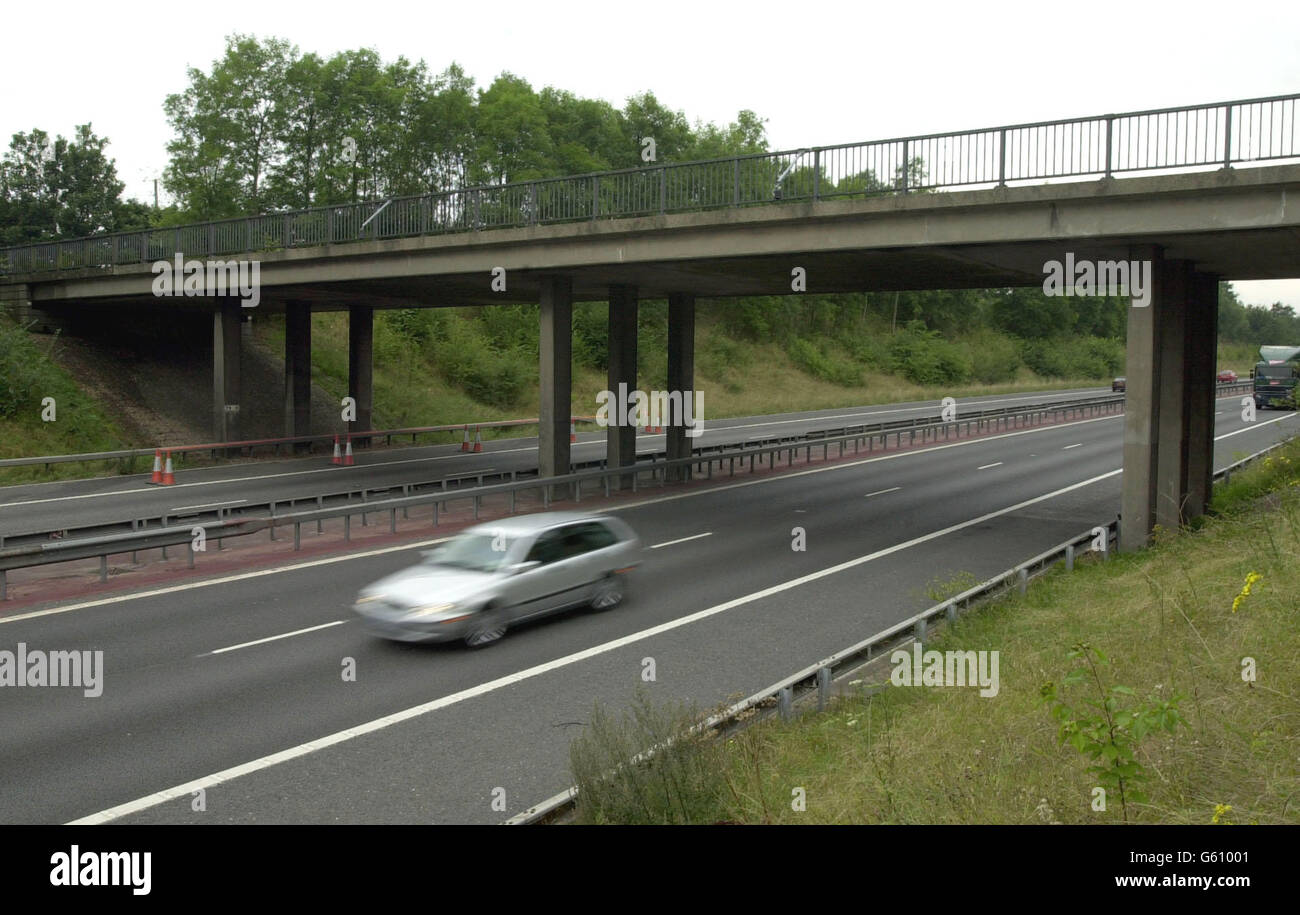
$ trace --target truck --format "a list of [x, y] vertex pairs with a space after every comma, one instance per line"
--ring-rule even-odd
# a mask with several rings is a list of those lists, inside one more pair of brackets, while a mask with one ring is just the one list
[[1259, 350], [1260, 359], [1252, 370], [1254, 399], [1257, 408], [1276, 407], [1287, 409], [1296, 409], [1297, 382], [1300, 378], [1300, 346], [1262, 345]]

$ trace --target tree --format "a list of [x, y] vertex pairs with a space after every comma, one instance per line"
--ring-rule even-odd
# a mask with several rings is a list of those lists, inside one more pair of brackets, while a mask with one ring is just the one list
[[262, 42], [253, 36], [229, 35], [224, 57], [214, 62], [211, 75], [189, 68], [190, 85], [184, 92], [167, 96], [163, 109], [177, 136], [167, 144], [171, 161], [163, 176], [166, 188], [181, 202], [182, 209], [203, 220], [261, 211], [268, 201], [264, 184], [267, 174], [276, 170], [281, 150], [274, 130], [283, 117], [275, 110], [299, 52], [285, 40], [272, 38]]
[[78, 125], [71, 140], [59, 136], [53, 139], [40, 129], [14, 135], [0, 166], [0, 243], [12, 244], [145, 227], [149, 222], [149, 212], [140, 202], [120, 200], [124, 185], [117, 177], [115, 162], [106, 156], [107, 139], [95, 135], [90, 124]]

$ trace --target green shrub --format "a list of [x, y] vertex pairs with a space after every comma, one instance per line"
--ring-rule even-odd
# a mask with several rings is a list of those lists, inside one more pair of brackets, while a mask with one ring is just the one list
[[787, 343], [787, 353], [795, 365], [808, 374], [834, 384], [847, 387], [858, 386], [863, 383], [861, 368], [852, 362], [837, 358], [830, 352], [830, 346], [824, 342], [820, 345], [802, 337], [791, 337]]
[[895, 373], [917, 384], [938, 385], [961, 383], [970, 380], [973, 371], [971, 357], [965, 348], [941, 339], [937, 332], [928, 330], [920, 321], [912, 321], [890, 340], [889, 347], [892, 368]]
[[[686, 733], [701, 717], [694, 708], [680, 703], [657, 706], [640, 689], [630, 709], [617, 719], [596, 704], [589, 724], [570, 746], [570, 763], [577, 790], [577, 818], [584, 823], [629, 824], [680, 824], [706, 822], [719, 805], [726, 789], [721, 742], [704, 735]], [[654, 747], [658, 749], [636, 764], [630, 761]]]

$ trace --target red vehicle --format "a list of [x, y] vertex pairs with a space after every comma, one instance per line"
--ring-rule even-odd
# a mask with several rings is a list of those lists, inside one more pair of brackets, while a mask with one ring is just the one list
[[1237, 381], [1238, 377], [1234, 370], [1223, 370], [1218, 373], [1217, 378], [1218, 382], [1223, 383], [1233, 383]]

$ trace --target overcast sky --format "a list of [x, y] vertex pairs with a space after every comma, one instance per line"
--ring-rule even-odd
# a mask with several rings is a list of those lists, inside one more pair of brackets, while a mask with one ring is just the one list
[[[728, 123], [745, 107], [764, 117], [773, 148], [792, 148], [1300, 92], [1300, 4], [1290, 0], [1203, 2], [974, 3], [937, 1], [911, 3], [665, 0], [632, 3], [492, 0], [486, 3], [372, 1], [357, 3], [228, 0], [216, 6], [17, 2], [4, 8], [6, 43], [0, 58], [0, 138], [36, 127], [69, 137], [76, 124], [88, 122], [108, 140], [127, 194], [147, 200], [166, 163], [165, 144], [171, 134], [162, 110], [165, 95], [185, 89], [187, 66], [208, 70], [231, 32], [280, 37], [322, 55], [368, 45], [388, 61], [400, 55], [426, 62], [435, 74], [454, 60], [484, 88], [502, 71], [622, 106], [628, 96], [649, 89], [666, 105], [696, 120]], [[1237, 284], [1247, 303], [1283, 301], [1300, 309], [1299, 281]]]

